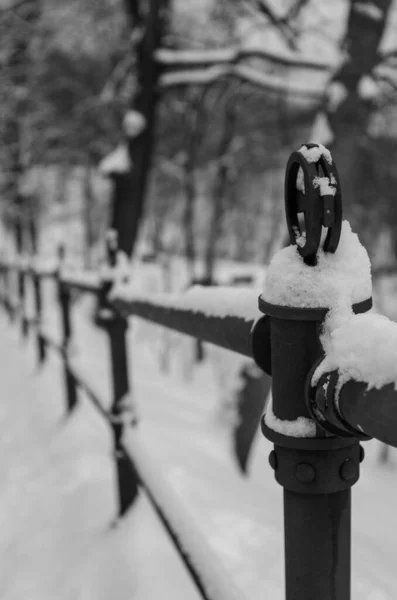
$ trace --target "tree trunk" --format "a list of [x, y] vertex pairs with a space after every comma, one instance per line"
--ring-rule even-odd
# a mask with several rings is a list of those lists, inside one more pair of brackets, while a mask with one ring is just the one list
[[119, 235], [119, 248], [128, 255], [132, 254], [136, 241], [144, 207], [145, 196], [153, 152], [156, 110], [159, 98], [157, 83], [160, 71], [155, 58], [155, 50], [159, 47], [165, 24], [165, 12], [168, 4], [167, 0], [148, 0], [145, 14], [142, 9], [146, 4], [137, 0], [126, 0], [125, 5], [132, 24], [133, 32], [137, 32], [138, 38], [136, 47], [137, 55], [137, 83], [138, 89], [131, 102], [131, 109], [141, 114], [145, 121], [145, 127], [139, 134], [128, 138], [128, 147], [131, 166], [128, 175], [124, 176], [117, 186], [117, 201], [120, 206], [117, 216], [117, 223], [113, 223]]
[[225, 202], [230, 168], [231, 152], [231, 148], [234, 136], [236, 119], [236, 112], [232, 105], [226, 107], [224, 126], [216, 158], [216, 164], [215, 183], [212, 198], [212, 212], [209, 224], [209, 230], [204, 259], [205, 267], [205, 278], [211, 285], [213, 280], [217, 241], [218, 241], [220, 234], [223, 215], [225, 211]]
[[[366, 3], [359, 0], [351, 0], [344, 46], [346, 57], [341, 67], [333, 76], [329, 89], [327, 115], [334, 138], [331, 149], [338, 167], [343, 192], [345, 213], [348, 218], [354, 220], [357, 216], [357, 211], [353, 207], [360, 204], [361, 192], [363, 188], [362, 171], [358, 166], [365, 142], [365, 136], [370, 117], [374, 108], [373, 103], [368, 99], [360, 97], [359, 88], [360, 82], [364, 76], [370, 76], [373, 69], [379, 61], [379, 46], [386, 24], [391, 0], [372, 0]], [[335, 97], [335, 93], [339, 94], [339, 102]]]

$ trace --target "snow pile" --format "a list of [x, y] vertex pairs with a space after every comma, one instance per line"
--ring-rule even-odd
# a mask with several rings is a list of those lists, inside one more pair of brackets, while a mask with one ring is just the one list
[[296, 189], [304, 194], [305, 194], [304, 174], [303, 171], [302, 167], [299, 167], [298, 173], [297, 174], [296, 185]]
[[315, 177], [313, 180], [313, 186], [315, 189], [319, 187], [321, 196], [328, 195], [335, 195], [336, 191], [336, 183], [335, 178], [331, 175], [331, 180], [327, 177]]
[[332, 157], [330, 151], [326, 147], [319, 143], [316, 147], [308, 148], [305, 144], [298, 150], [304, 157], [308, 163], [318, 162], [323, 155], [328, 164], [332, 164]]
[[183, 293], [159, 293], [154, 295], [141, 292], [135, 284], [130, 285], [122, 283], [114, 287], [110, 295], [110, 300], [116, 303], [120, 301], [124, 303], [145, 302], [155, 305], [180, 310], [192, 311], [196, 313], [203, 313], [208, 316], [225, 318], [226, 317], [239, 317], [251, 322], [260, 316], [258, 305], [258, 291], [251, 288], [241, 287], [237, 288], [225, 286], [210, 287], [197, 285], [193, 286]]
[[123, 128], [125, 133], [129, 138], [136, 137], [145, 129], [147, 125], [146, 120], [143, 114], [137, 111], [130, 109], [125, 115], [123, 121]]
[[359, 241], [358, 236], [352, 232], [349, 222], [344, 220], [339, 245], [335, 253], [326, 253], [320, 248], [317, 255], [318, 261], [316, 266], [307, 266], [299, 254], [296, 246], [292, 245], [281, 250], [273, 258], [267, 272], [263, 297], [267, 302], [283, 306], [298, 307], [314, 307], [333, 308], [344, 301], [349, 305], [368, 299], [371, 295], [372, 290], [370, 268], [370, 262], [366, 251]]
[[279, 433], [290, 437], [303, 438], [316, 437], [316, 424], [312, 419], [302, 416], [295, 420], [284, 420], [280, 419], [274, 414], [272, 406], [272, 397], [270, 396], [266, 409], [265, 416], [265, 424], [271, 429]]
[[109, 154], [99, 163], [98, 168], [100, 173], [106, 176], [109, 176], [116, 173], [121, 174], [129, 172], [132, 166], [128, 151], [126, 144], [119, 144], [114, 151]]
[[390, 321], [387, 317], [371, 313], [356, 315], [350, 314], [345, 323], [334, 329], [326, 322], [322, 342], [326, 351], [326, 357], [317, 370], [313, 379], [315, 385], [321, 375], [335, 370], [339, 371], [338, 392], [346, 381], [353, 380], [368, 383], [368, 388], [379, 388], [390, 383], [394, 383], [397, 390], [397, 323]]

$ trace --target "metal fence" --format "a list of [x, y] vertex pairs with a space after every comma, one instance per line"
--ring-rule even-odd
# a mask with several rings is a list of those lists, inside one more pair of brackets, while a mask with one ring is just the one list
[[[392, 384], [368, 391], [365, 383], [350, 381], [343, 386], [337, 399], [335, 392], [336, 373], [325, 375], [334, 385], [323, 386], [324, 378], [312, 389], [310, 382], [314, 367], [323, 356], [318, 332], [328, 309], [287, 308], [269, 304], [259, 297], [259, 309], [265, 313], [260, 319], [247, 319], [238, 314], [208, 314], [207, 310], [179, 302], [176, 306], [164, 295], [160, 298], [110, 298], [117, 251], [113, 239], [108, 244], [108, 270], [106, 275], [65, 272], [63, 251], [59, 252], [57, 268], [47, 269], [20, 259], [0, 262], [1, 302], [11, 319], [20, 318], [23, 333], [34, 331], [39, 364], [44, 362], [50, 348], [59, 353], [63, 365], [67, 412], [72, 411], [78, 402], [78, 387], [83, 389], [107, 422], [113, 435], [120, 518], [129, 510], [141, 489], [146, 493], [204, 599], [219, 600], [241, 597], [217, 561], [207, 543], [150, 459], [150, 450], [142, 442], [131, 396], [128, 372], [126, 335], [129, 315], [135, 315], [160, 325], [253, 358], [263, 371], [273, 376], [273, 413], [280, 419], [294, 421], [302, 417], [314, 419], [317, 434], [313, 437], [292, 437], [275, 431], [262, 420], [262, 432], [275, 446], [268, 459], [277, 479], [284, 489], [285, 562], [286, 600], [346, 600], [350, 599], [351, 487], [359, 479], [359, 467], [365, 454], [358, 441], [372, 437], [397, 447], [397, 394]], [[320, 171], [336, 178], [337, 173], [319, 159], [318, 164], [308, 163], [300, 153], [293, 153], [287, 167], [286, 186], [287, 217], [292, 243], [296, 243], [299, 211], [306, 213], [306, 243], [296, 247], [308, 265], [313, 265], [320, 242], [319, 228], [328, 227], [328, 252], [335, 252], [338, 245], [342, 215], [340, 196], [314, 199], [333, 213], [319, 212], [309, 193], [310, 176]], [[96, 322], [107, 334], [110, 350], [113, 393], [111, 408], [90, 386], [79, 369], [70, 359], [70, 343], [72, 338], [71, 295], [74, 290], [95, 295], [98, 300]], [[62, 339], [59, 344], [43, 330], [43, 308], [42, 283], [48, 277], [56, 283], [59, 313], [62, 325]], [[33, 290], [35, 313], [33, 319], [26, 314], [26, 284], [29, 278]], [[295, 183], [299, 166], [303, 169], [306, 184], [306, 198], [297, 192]], [[371, 307], [371, 298], [353, 306], [354, 312], [364, 312]], [[211, 296], [211, 288], [200, 293]]]

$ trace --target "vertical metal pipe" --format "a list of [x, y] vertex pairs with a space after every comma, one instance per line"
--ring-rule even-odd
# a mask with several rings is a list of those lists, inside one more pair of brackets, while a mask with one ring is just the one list
[[65, 252], [63, 247], [60, 247], [58, 251], [59, 258], [58, 281], [58, 296], [61, 318], [64, 374], [66, 391], [67, 412], [70, 413], [74, 409], [77, 404], [77, 388], [75, 380], [68, 367], [70, 341], [72, 332], [71, 321], [71, 298], [70, 289], [62, 281], [60, 275], [60, 271], [64, 258]]
[[285, 562], [286, 586], [286, 600], [350, 600], [350, 567], [351, 521], [351, 493], [350, 489], [335, 493], [315, 495], [298, 493], [284, 489]]
[[[20, 265], [17, 268], [17, 295], [19, 304], [18, 309], [19, 313], [21, 316], [21, 326], [22, 334], [25, 338], [28, 332], [28, 325], [25, 312], [25, 294], [26, 290], [25, 273], [23, 269]], [[20, 217], [15, 220], [15, 241], [17, 256], [20, 260], [23, 256], [24, 248], [24, 241], [22, 220]]]
[[41, 328], [42, 326], [42, 304], [41, 283], [40, 276], [34, 272], [32, 276], [33, 291], [35, 308], [36, 334], [36, 343], [38, 360], [39, 364], [43, 364], [45, 360], [46, 356], [46, 348], [42, 334]]
[[130, 460], [126, 457], [121, 444], [124, 426], [135, 422], [131, 401], [127, 360], [127, 342], [126, 338], [127, 326], [127, 321], [120, 316], [114, 315], [107, 325], [111, 358], [111, 369], [113, 392], [113, 401], [111, 411], [117, 479], [118, 497], [119, 504], [118, 509], [118, 516], [122, 517], [132, 505], [138, 493], [138, 482], [136, 474], [133, 470]]
[[[132, 505], [138, 494], [138, 478], [129, 459], [125, 455], [122, 445], [122, 436], [125, 425], [136, 425], [136, 417], [132, 401], [128, 372], [128, 359], [126, 334], [128, 327], [128, 321], [114, 310], [108, 301], [108, 295], [113, 284], [111, 279], [104, 281], [100, 291], [98, 301], [98, 311], [96, 319], [97, 324], [105, 329], [108, 336], [110, 353], [113, 399], [111, 410], [111, 419], [113, 434], [118, 497], [118, 518], [122, 517]], [[107, 240], [107, 260], [109, 268], [115, 268], [117, 260], [117, 235], [115, 231]]]

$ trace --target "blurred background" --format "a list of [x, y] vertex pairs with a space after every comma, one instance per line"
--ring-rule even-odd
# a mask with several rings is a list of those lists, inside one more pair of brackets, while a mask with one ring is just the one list
[[[120, 248], [130, 260], [131, 276], [145, 293], [182, 291], [193, 284], [247, 286], [260, 292], [266, 267], [274, 253], [288, 242], [284, 211], [284, 171], [290, 153], [306, 142], [320, 142], [331, 150], [340, 174], [345, 215], [369, 252], [373, 267], [375, 305], [380, 311], [397, 320], [397, 198], [397, 1], [389, 0], [0, 0], [0, 177], [1, 249], [8, 257], [19, 253], [53, 259], [60, 243], [65, 245], [69, 263], [93, 271], [104, 261], [106, 232], [110, 226], [118, 228]], [[2, 319], [0, 353], [4, 374], [0, 443], [3, 447], [0, 486], [4, 535], [0, 545], [0, 564], [7, 565], [0, 593], [2, 599], [45, 598], [195, 598], [146, 504], [127, 517], [125, 526], [103, 536], [114, 506], [110, 453], [104, 432], [86, 406], [59, 431], [62, 402], [57, 374], [61, 367], [55, 357], [39, 375], [33, 368], [28, 346], [21, 350], [18, 337]], [[281, 494], [266, 463], [270, 444], [255, 434], [270, 384], [252, 362], [230, 352], [205, 345], [133, 318], [130, 336], [132, 380], [143, 428], [169, 482], [193, 512], [212, 547], [249, 598], [282, 598], [282, 549]], [[395, 600], [397, 587], [392, 530], [396, 523], [386, 492], [395, 493], [396, 460], [391, 450], [371, 441], [357, 509], [353, 590], [366, 600]], [[75, 294], [75, 354], [97, 385], [109, 389], [107, 346], [94, 325], [95, 303]], [[59, 329], [53, 289], [45, 290], [47, 328]]]

